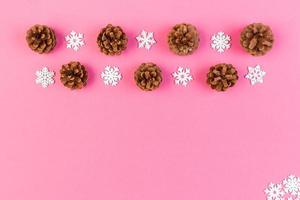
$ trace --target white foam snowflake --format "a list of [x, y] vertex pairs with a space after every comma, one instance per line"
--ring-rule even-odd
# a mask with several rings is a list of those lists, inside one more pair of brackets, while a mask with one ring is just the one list
[[263, 78], [266, 74], [266, 72], [261, 69], [260, 65], [256, 65], [255, 67], [248, 67], [248, 74], [244, 77], [248, 79], [249, 79], [252, 85], [255, 85], [257, 83], [263, 83]]
[[43, 88], [47, 88], [49, 85], [54, 84], [54, 80], [53, 78], [55, 74], [53, 71], [49, 71], [47, 67], [44, 67], [40, 70], [36, 71], [36, 76], [37, 76], [36, 80], [36, 84], [40, 84]]
[[286, 179], [283, 180], [284, 189], [286, 193], [289, 193], [295, 196], [298, 195], [300, 195], [300, 178], [293, 175], [288, 176]]
[[266, 195], [267, 193], [267, 200], [283, 200], [283, 197], [285, 193], [284, 192], [281, 184], [276, 184], [270, 183], [268, 187], [265, 190]]
[[226, 50], [230, 48], [231, 44], [230, 45], [231, 38], [228, 34], [227, 36], [224, 32], [218, 32], [218, 33], [213, 35], [211, 39], [212, 43], [211, 42], [211, 47], [215, 50], [220, 53], [222, 53]]
[[122, 78], [122, 76], [118, 67], [112, 66], [106, 66], [104, 70], [101, 74], [101, 78], [102, 78], [105, 85], [107, 85], [116, 86], [118, 83]]
[[138, 47], [141, 48], [145, 47], [148, 50], [150, 50], [151, 46], [155, 44], [156, 42], [154, 38], [154, 33], [152, 32], [148, 32], [144, 30], [136, 37], [136, 38], [138, 42]]
[[71, 33], [65, 37], [65, 39], [67, 42], [67, 48], [71, 48], [75, 51], [78, 51], [80, 47], [84, 46], [84, 40], [83, 42], [84, 35], [82, 33], [78, 33], [74, 31], [71, 31]]
[[183, 85], [185, 88], [189, 82], [193, 80], [192, 76], [190, 74], [190, 69], [188, 68], [179, 67], [177, 71], [172, 73], [173, 78], [174, 76], [175, 84], [179, 85]]
[[288, 197], [287, 200], [299, 200], [299, 198]]

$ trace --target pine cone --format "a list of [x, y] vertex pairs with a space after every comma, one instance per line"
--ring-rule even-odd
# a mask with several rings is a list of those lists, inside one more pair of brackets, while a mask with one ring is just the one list
[[193, 25], [189, 24], [181, 23], [183, 24], [179, 24], [175, 25], [169, 33], [168, 38], [168, 42], [170, 50], [174, 52], [175, 54], [180, 55], [187, 55], [191, 54], [198, 48], [199, 42], [199, 38], [197, 30]]
[[223, 64], [218, 64], [214, 66], [211, 67], [209, 72], [207, 75], [207, 82], [211, 87], [211, 88], [216, 90], [219, 91], [224, 91], [228, 89], [229, 87], [233, 87], [237, 81], [238, 79], [238, 75], [236, 70], [231, 64], [227, 64], [221, 63]]
[[254, 56], [260, 56], [265, 54], [270, 50], [272, 49], [274, 38], [272, 31], [269, 26], [259, 23], [253, 23], [244, 28], [244, 29], [241, 33], [240, 42], [243, 48], [249, 53]]
[[56, 39], [54, 31], [50, 28], [44, 25], [34, 25], [34, 26], [30, 28], [27, 32], [26, 39], [27, 42], [29, 47], [34, 51], [40, 54], [47, 53], [48, 53], [55, 47], [56, 43]]
[[64, 86], [69, 88], [72, 89], [80, 89], [87, 85], [88, 74], [84, 66], [79, 63], [80, 62], [74, 62], [74, 61], [67, 64], [63, 65], [60, 71], [60, 79]]
[[107, 55], [120, 55], [122, 51], [126, 49], [128, 40], [126, 35], [123, 31], [121, 27], [117, 26], [113, 26], [110, 24], [109, 24], [104, 28], [103, 28], [99, 34], [97, 39], [97, 43], [101, 51], [102, 52]]
[[156, 64], [152, 63], [142, 63], [139, 67], [135, 72], [134, 74], [134, 78], [138, 87], [145, 91], [151, 91], [159, 87], [160, 84], [162, 80], [161, 70], [160, 69]]

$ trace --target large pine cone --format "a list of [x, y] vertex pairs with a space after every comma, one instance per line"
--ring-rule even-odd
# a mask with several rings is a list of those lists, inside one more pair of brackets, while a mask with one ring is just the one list
[[102, 52], [107, 55], [120, 55], [122, 51], [126, 49], [128, 40], [126, 35], [123, 31], [121, 27], [117, 26], [113, 26], [110, 24], [109, 24], [104, 28], [102, 29], [97, 38], [97, 43], [101, 51]]
[[134, 74], [134, 78], [138, 87], [145, 91], [151, 91], [159, 87], [160, 84], [162, 80], [161, 70], [160, 69], [156, 64], [152, 63], [142, 63], [139, 67], [135, 72]]
[[193, 25], [189, 24], [181, 23], [183, 24], [179, 24], [175, 25], [169, 33], [168, 38], [168, 42], [170, 50], [174, 52], [175, 54], [180, 55], [187, 55], [191, 54], [198, 48], [199, 42], [199, 38], [197, 30]]
[[55, 47], [56, 43], [56, 39], [54, 31], [50, 28], [44, 25], [34, 25], [34, 26], [30, 28], [27, 32], [26, 39], [27, 42], [29, 47], [34, 51], [40, 54], [47, 53], [48, 53]]
[[227, 64], [221, 63], [223, 64], [218, 64], [214, 66], [211, 67], [209, 72], [207, 75], [207, 82], [211, 87], [211, 88], [216, 90], [219, 91], [224, 91], [228, 89], [229, 87], [233, 87], [237, 81], [238, 80], [238, 76], [237, 71], [231, 64]]
[[253, 23], [244, 28], [244, 29], [241, 33], [240, 42], [243, 48], [249, 53], [254, 56], [260, 56], [265, 54], [270, 50], [272, 49], [274, 38], [272, 31], [269, 26], [259, 23]]
[[74, 61], [67, 64], [63, 65], [60, 71], [60, 79], [64, 86], [69, 88], [72, 89], [80, 89], [87, 85], [88, 74], [84, 66], [79, 63], [80, 62], [74, 62]]

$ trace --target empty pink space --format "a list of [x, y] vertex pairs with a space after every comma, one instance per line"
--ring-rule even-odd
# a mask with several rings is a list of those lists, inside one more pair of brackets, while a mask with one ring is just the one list
[[[278, 182], [289, 174], [300, 175], [300, 150], [299, 105], [300, 49], [299, 0], [254, 0], [250, 1], [232, 0], [227, 1], [215, 0], [206, 1], [192, 0], [183, 1], [159, 0], [116, 0], [112, 1], [96, 0], [85, 1], [71, 0], [13, 0], [2, 2], [0, 16], [0, 73], [0, 200], [197, 200], [201, 199], [220, 200], [266, 200], [264, 190], [270, 182]], [[271, 26], [275, 36], [274, 48], [263, 57], [251, 57], [239, 45], [239, 35], [244, 26], [254, 22], [261, 22]], [[196, 26], [200, 35], [200, 47], [193, 55], [181, 57], [169, 52], [166, 37], [172, 25], [186, 21]], [[121, 55], [113, 57], [106, 56], [99, 51], [96, 41], [100, 29], [108, 23], [121, 26], [129, 37], [128, 49]], [[240, 78], [236, 86], [223, 93], [214, 92], [206, 85], [205, 78], [209, 67], [220, 62], [232, 63], [238, 70]], [[58, 44], [51, 54], [39, 55], [31, 51], [26, 44], [25, 35], [27, 29], [37, 23], [51, 26], [57, 34]], [[61, 65], [76, 59], [86, 66], [89, 73], [88, 87], [78, 91], [71, 91], [63, 86], [58, 78]], [[137, 88], [133, 79], [133, 73], [141, 62], [156, 62], [162, 69], [164, 79], [160, 89], [147, 93]], [[222, 55], [210, 48], [210, 36], [219, 31], [223, 31], [232, 37], [232, 48]], [[123, 74], [123, 79], [116, 88], [103, 85], [100, 75], [106, 65], [117, 65]], [[55, 84], [45, 89], [35, 84], [35, 71], [45, 66], [56, 72]], [[170, 74], [180, 66], [190, 67], [194, 79], [186, 88], [175, 85]], [[77, 52], [67, 48], [63, 37], [73, 30], [84, 34], [86, 45]], [[244, 77], [248, 67], [260, 64], [266, 73], [264, 83], [253, 86]], [[143, 29], [154, 33], [157, 44], [149, 51], [137, 48], [136, 37]]]

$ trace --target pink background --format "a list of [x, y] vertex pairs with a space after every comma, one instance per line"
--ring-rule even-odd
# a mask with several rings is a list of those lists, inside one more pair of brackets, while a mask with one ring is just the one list
[[[209, 199], [214, 200], [254, 200], [265, 199], [264, 189], [270, 181], [278, 182], [292, 172], [300, 177], [299, 79], [300, 71], [299, 18], [299, 0], [254, 0], [250, 1], [232, 0], [227, 1], [215, 0], [205, 1], [189, 0], [185, 1], [157, 0], [148, 1], [134, 0], [122, 0], [106, 1], [102, 0], [82, 1], [11, 0], [2, 3], [0, 21], [1, 27], [0, 38], [1, 44], [0, 125], [0, 200], [187, 200]], [[244, 26], [253, 22], [264, 22], [272, 27], [276, 40], [273, 50], [264, 57], [253, 57], [244, 52], [239, 45], [239, 33]], [[198, 28], [201, 40], [200, 48], [192, 56], [182, 57], [174, 55], [168, 50], [166, 39], [169, 30], [175, 23], [190, 22]], [[117, 57], [109, 57], [100, 53], [95, 42], [99, 30], [108, 23], [122, 26], [129, 37], [129, 46], [125, 53]], [[25, 31], [36, 23], [46, 24], [54, 28], [58, 36], [58, 44], [53, 53], [46, 55], [35, 54], [26, 46]], [[225, 93], [214, 92], [205, 84], [205, 77], [209, 67], [220, 62], [232, 63], [239, 70], [240, 80], [236, 86]], [[133, 72], [141, 62], [152, 61], [161, 66], [165, 78], [160, 89], [150, 93], [143, 92], [136, 87], [133, 78]], [[88, 68], [90, 79], [87, 87], [80, 91], [71, 91], [63, 87], [58, 76], [60, 66], [72, 60], [78, 60]], [[232, 36], [233, 48], [221, 56], [210, 48], [210, 36], [219, 31], [224, 31]], [[124, 78], [116, 88], [105, 87], [99, 75], [106, 64], [119, 66]], [[175, 86], [169, 74], [181, 65], [189, 66], [195, 79], [187, 88]], [[44, 89], [35, 84], [35, 71], [46, 65], [57, 73], [56, 84]], [[267, 73], [264, 84], [252, 86], [243, 77], [247, 66], [260, 64]], [[136, 48], [135, 36], [143, 29], [154, 32], [158, 43], [149, 51]], [[84, 33], [86, 45], [78, 52], [65, 48], [64, 36], [72, 30]]]

